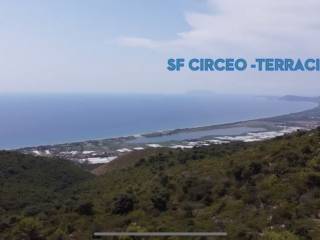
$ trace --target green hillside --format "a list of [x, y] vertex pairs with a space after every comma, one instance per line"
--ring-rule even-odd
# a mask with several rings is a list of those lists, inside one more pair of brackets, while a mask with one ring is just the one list
[[[85, 172], [79, 167], [68, 161], [57, 159], [51, 159], [31, 156], [13, 152], [0, 151], [0, 239], [2, 239], [1, 234], [14, 231], [16, 226], [24, 220], [29, 220], [34, 217], [41, 221], [41, 218], [46, 216], [47, 218], [63, 205], [66, 205], [68, 200], [72, 195], [70, 188], [79, 183], [88, 180], [92, 177], [89, 173]], [[7, 239], [24, 239], [16, 233]]]
[[309, 132], [302, 132], [258, 143], [236, 143], [185, 150], [175, 150], [163, 149], [134, 160], [134, 164], [130, 163], [130, 157], [123, 161], [118, 169], [115, 164], [103, 175], [94, 177], [71, 163], [61, 160], [44, 159], [4, 152], [0, 153], [1, 214], [0, 225], [0, 239], [89, 239], [90, 233], [97, 231], [227, 231], [229, 239], [320, 239], [320, 129]]

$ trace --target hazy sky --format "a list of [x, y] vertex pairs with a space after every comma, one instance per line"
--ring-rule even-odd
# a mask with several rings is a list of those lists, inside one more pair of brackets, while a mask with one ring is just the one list
[[319, 95], [320, 85], [319, 73], [253, 73], [249, 72], [235, 73], [204, 73], [184, 71], [176, 73], [166, 71], [166, 59], [173, 57], [244, 57], [250, 59], [257, 57], [320, 57], [320, 0], [314, 0], [152, 0], [67, 0], [30, 0], [26, 1], [14, 0], [1, 0], [0, 5], [0, 92], [123, 92], [170, 93], [203, 90], [221, 93], [243, 93], [273, 95], [290, 94]]

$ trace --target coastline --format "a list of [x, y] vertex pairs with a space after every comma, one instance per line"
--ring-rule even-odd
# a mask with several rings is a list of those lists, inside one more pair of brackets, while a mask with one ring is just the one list
[[149, 148], [157, 148], [161, 147], [176, 148], [191, 148], [199, 146], [206, 146], [212, 144], [222, 144], [234, 141], [250, 142], [268, 139], [290, 133], [301, 129], [310, 130], [320, 126], [320, 102], [318, 98], [309, 98], [290, 96], [286, 96], [281, 99], [289, 101], [304, 101], [313, 102], [318, 105], [314, 108], [299, 112], [272, 117], [249, 120], [230, 123], [218, 124], [189, 128], [185, 128], [152, 132], [113, 138], [99, 139], [75, 142], [50, 145], [45, 145], [16, 149], [20, 152], [41, 156], [52, 156], [64, 158], [81, 163], [85, 162], [90, 163], [105, 163], [111, 161], [124, 154], [134, 151], [140, 151]]

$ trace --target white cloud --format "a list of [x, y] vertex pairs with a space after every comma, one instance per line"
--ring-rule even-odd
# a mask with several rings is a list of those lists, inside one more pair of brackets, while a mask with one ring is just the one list
[[146, 68], [139, 72], [139, 78], [145, 78], [144, 87], [154, 88], [155, 81], [149, 81], [155, 78], [162, 80], [157, 81], [157, 90], [163, 89], [173, 91], [184, 91], [198, 89], [203, 89], [226, 93], [245, 93], [267, 95], [299, 94], [304, 95], [317, 95], [319, 87], [319, 73], [313, 72], [298, 73], [294, 72], [281, 73], [277, 72], [256, 72], [252, 71], [238, 72], [191, 72], [186, 70], [176, 73], [166, 71], [165, 67], [167, 58], [176, 56], [183, 57], [246, 57], [249, 62], [258, 57], [319, 57], [320, 49], [320, 20], [318, 16], [320, 11], [320, 0], [307, 0], [303, 1], [291, 0], [206, 0], [207, 8], [205, 12], [192, 11], [185, 13], [185, 21], [189, 27], [187, 31], [179, 32], [172, 36], [170, 40], [166, 40], [138, 37], [133, 38], [129, 37], [120, 38], [117, 42], [123, 46], [151, 49], [158, 54], [153, 58], [159, 60], [156, 66]]
[[196, 53], [245, 55], [252, 56], [258, 53], [271, 55], [275, 54], [279, 55], [283, 54], [290, 55], [313, 54], [320, 50], [319, 46], [320, 28], [320, 19], [318, 15], [320, 11], [320, 1], [316, 0], [295, 1], [289, 0], [219, 0], [207, 0], [208, 8], [208, 13], [190, 12], [185, 14], [185, 19], [190, 28], [188, 31], [178, 33], [169, 41], [164, 41], [152, 39], [135, 37], [126, 37], [119, 39], [118, 43], [125, 46], [158, 49], [162, 51], [179, 51], [183, 50], [183, 53], [190, 54]]
[[122, 45], [130, 47], [137, 47], [150, 48], [154, 48], [158, 47], [158, 43], [157, 42], [147, 38], [135, 37], [122, 37], [117, 40], [117, 42], [121, 45]]

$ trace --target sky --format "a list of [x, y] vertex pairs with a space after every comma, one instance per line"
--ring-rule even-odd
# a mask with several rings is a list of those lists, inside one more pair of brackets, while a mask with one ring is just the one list
[[318, 95], [320, 88], [320, 73], [296, 73], [212, 72], [192, 72], [188, 71], [174, 72], [167, 71], [167, 59], [182, 57], [186, 58], [197, 57], [211, 58], [242, 57], [249, 59], [260, 57], [320, 57], [320, 19], [317, 15], [320, 11], [320, 1], [316, 0], [236, 0], [134, 0], [68, 0], [31, 0], [27, 1], [13, 0], [2, 0], [0, 4], [0, 92], [5, 93], [9, 92], [44, 93], [52, 92], [65, 93], [181, 93], [199, 91], [208, 91], [216, 93], [270, 95], [296, 94], [301, 95]]

